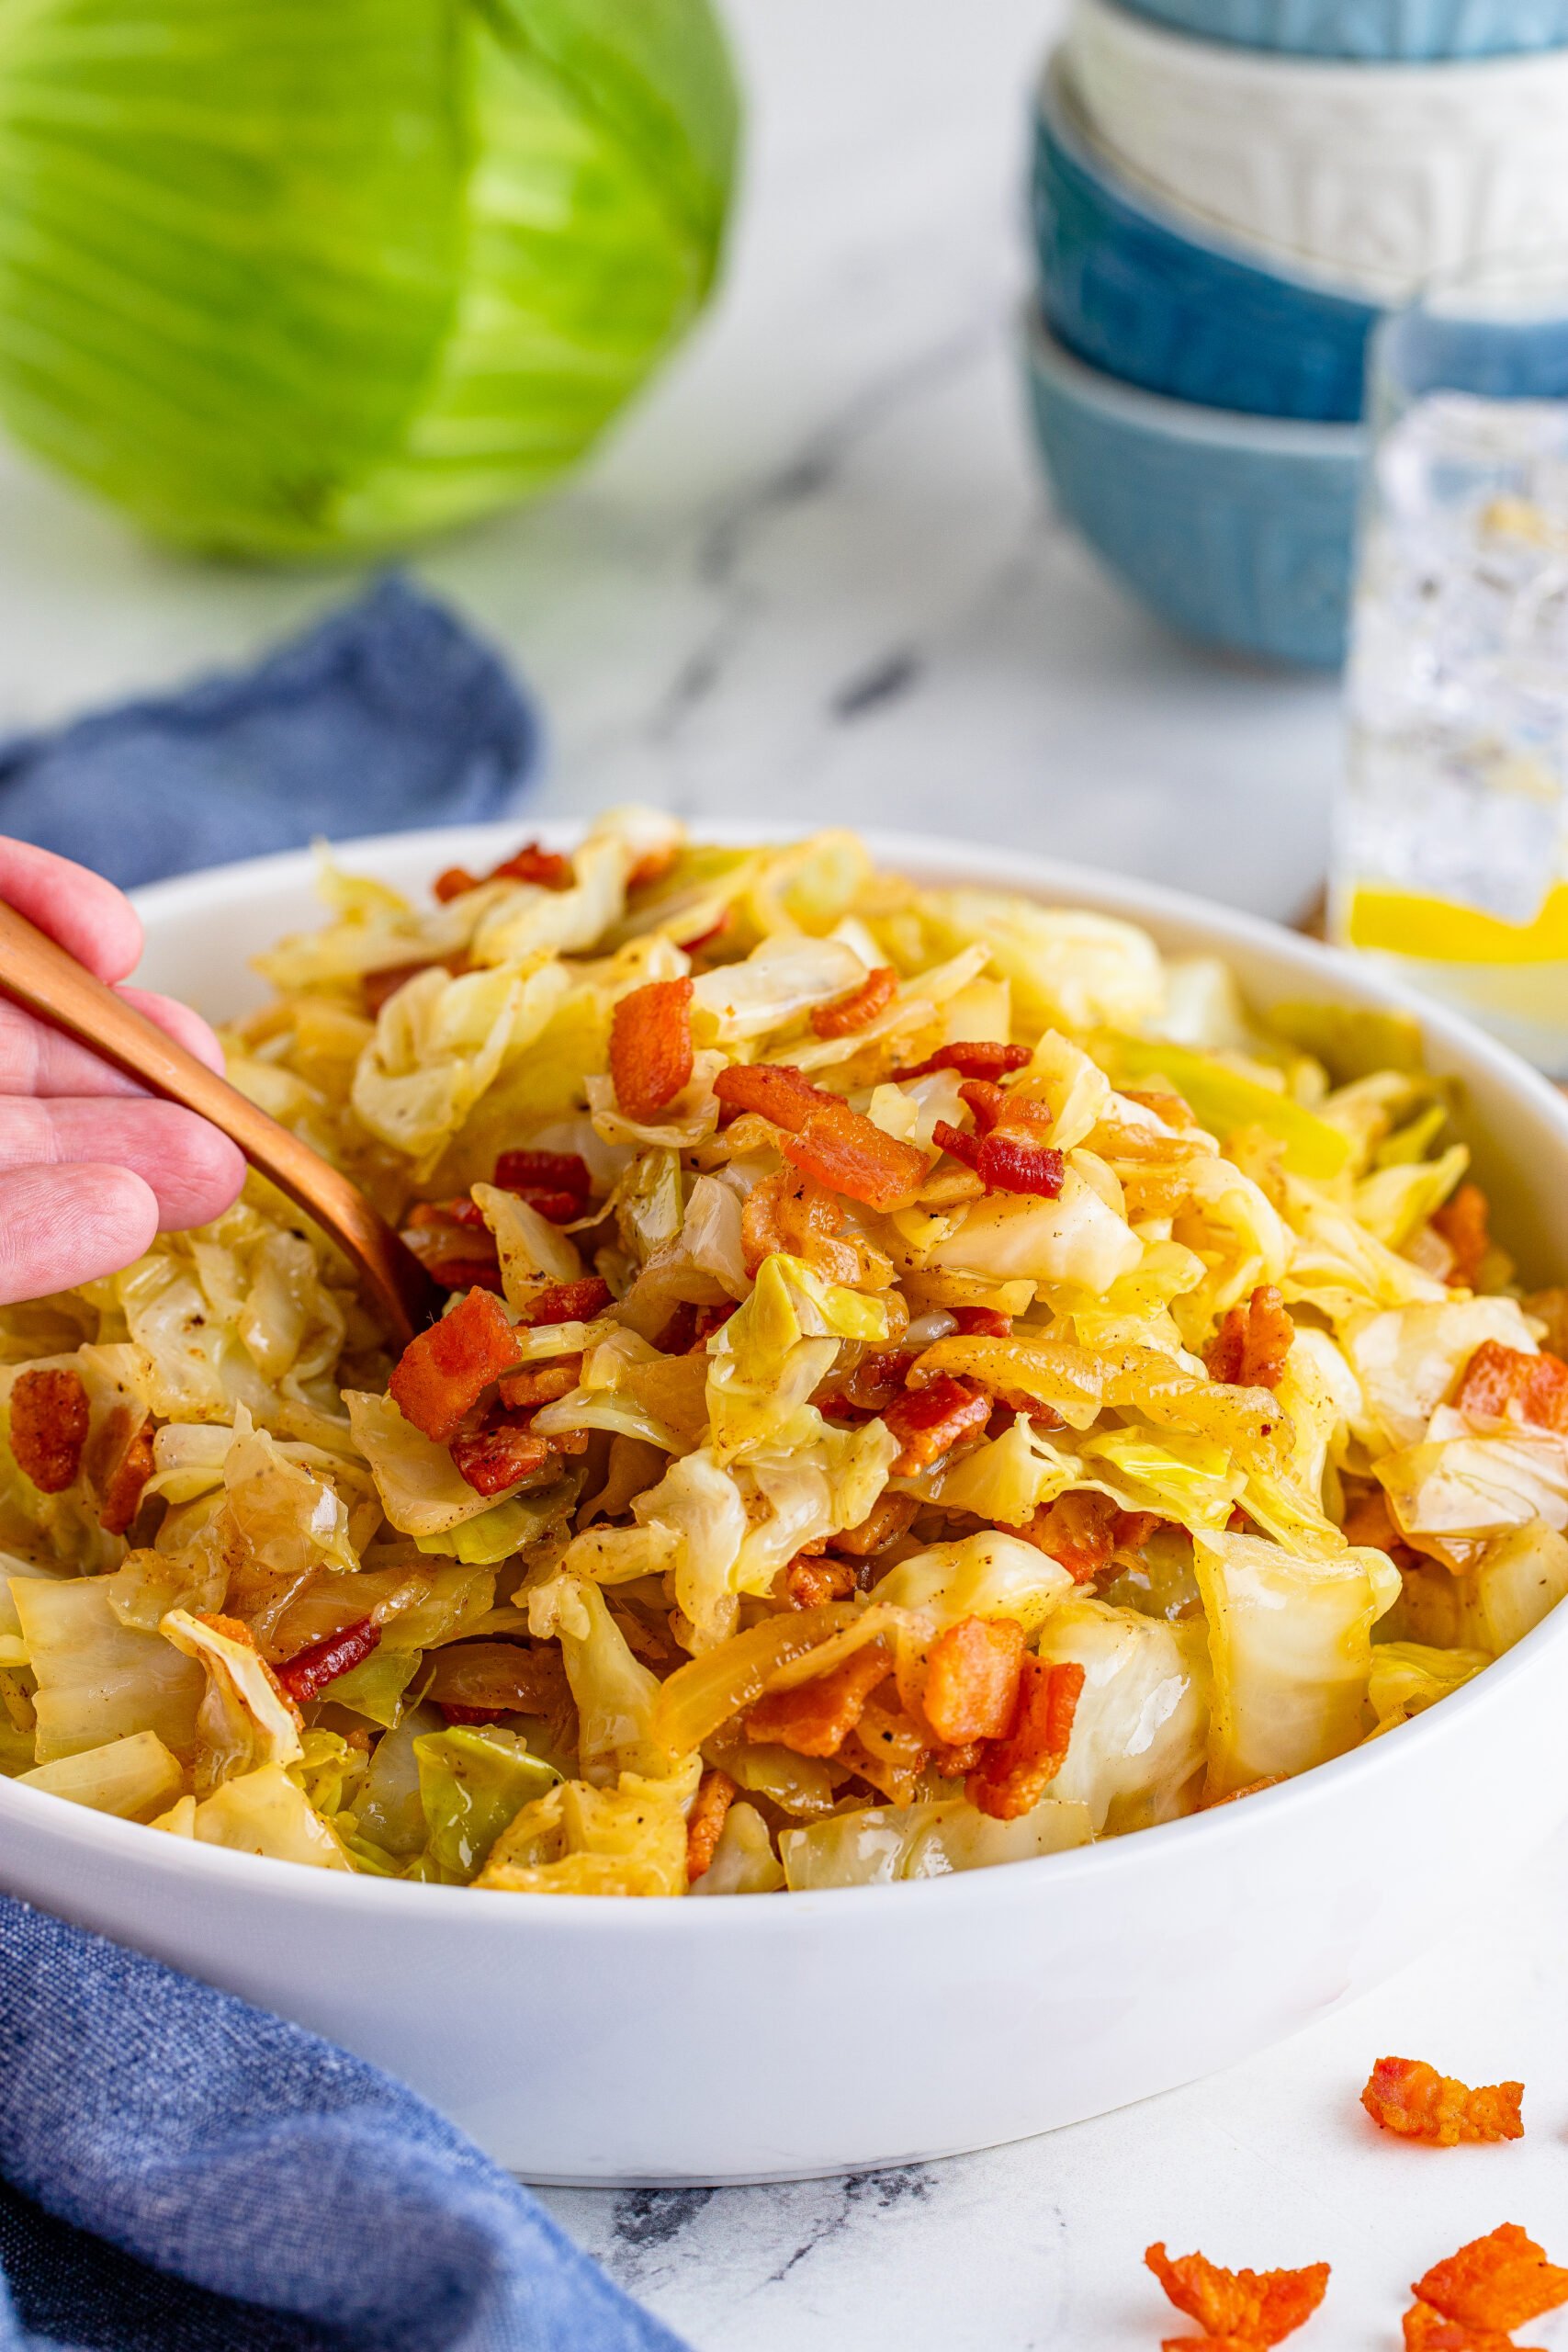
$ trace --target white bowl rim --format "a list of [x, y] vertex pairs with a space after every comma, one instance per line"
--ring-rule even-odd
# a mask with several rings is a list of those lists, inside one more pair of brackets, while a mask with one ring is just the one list
[[1037, 77], [1034, 100], [1035, 119], [1051, 138], [1068, 151], [1070, 161], [1106, 189], [1112, 198], [1173, 241], [1263, 281], [1282, 284], [1289, 291], [1335, 301], [1380, 321], [1386, 309], [1360, 285], [1337, 279], [1303, 255], [1269, 244], [1246, 245], [1233, 225], [1182, 207], [1160, 189], [1130, 175], [1120, 156], [1100, 143], [1076, 85], [1071, 56], [1065, 43], [1049, 52]]
[[1562, 77], [1568, 82], [1568, 51], [1558, 48], [1428, 60], [1325, 58], [1314, 53], [1251, 47], [1143, 16], [1113, 0], [1075, 0], [1073, 15], [1108, 19], [1116, 39], [1130, 47], [1140, 46], [1159, 62], [1175, 67], [1186, 83], [1249, 85], [1275, 79], [1331, 100], [1343, 89], [1359, 99], [1390, 93], [1452, 100], [1457, 79], [1472, 76], [1477, 82], [1539, 81], [1528, 69], [1556, 61]]
[[1032, 297], [1024, 308], [1029, 362], [1035, 371], [1084, 405], [1160, 439], [1224, 447], [1241, 454], [1265, 454], [1321, 463], [1360, 463], [1371, 445], [1364, 422], [1321, 422], [1265, 416], [1209, 407], [1125, 383], [1077, 358], [1049, 328]]
[[[1244, 1800], [1057, 1854], [917, 1882], [795, 1892], [784, 1900], [612, 1899], [600, 1896], [508, 1894], [521, 1933], [577, 1932], [597, 1920], [616, 1936], [792, 1934], [824, 1898], [835, 1917], [874, 1905], [902, 1904], [915, 1927], [918, 1905], [994, 1901], [1020, 1871], [1100, 1877], [1136, 1867], [1139, 1854], [1171, 1858], [1179, 1841], [1237, 1839], [1327, 1789], [1382, 1768], [1388, 1738], [1397, 1737], [1405, 1758], [1414, 1746], [1462, 1736], [1470, 1717], [1568, 1635], [1568, 1602], [1458, 1691], [1389, 1734]], [[1187, 925], [1293, 966], [1309, 980], [1338, 979], [1352, 999], [1416, 1014], [1427, 1042], [1477, 1063], [1525, 1101], [1568, 1150], [1568, 1100], [1510, 1050], [1396, 979], [1272, 922], [1166, 887], [1000, 846], [953, 842], [938, 836], [867, 828], [859, 832], [878, 863], [941, 872], [953, 880], [1118, 913], [1129, 921]], [[147, 1867], [147, 1881], [208, 1879], [299, 1905], [326, 1904], [378, 1925], [400, 1918], [474, 1925], [475, 1889], [326, 1871], [164, 1835], [150, 1847], [146, 1828], [0, 1777], [0, 1823], [16, 1806], [39, 1827], [51, 1821], [62, 1845]], [[256, 887], [310, 880], [313, 853], [294, 850], [174, 877], [135, 892], [135, 904], [147, 914], [176, 917], [184, 906], [250, 896]], [[521, 824], [516, 817], [484, 825], [423, 828], [343, 843], [343, 861], [402, 857], [429, 843], [432, 873], [450, 857], [514, 844]], [[800, 838], [799, 826], [730, 824], [720, 837], [739, 845]], [[542, 820], [530, 830], [551, 845], [570, 846], [585, 830], [581, 823]]]

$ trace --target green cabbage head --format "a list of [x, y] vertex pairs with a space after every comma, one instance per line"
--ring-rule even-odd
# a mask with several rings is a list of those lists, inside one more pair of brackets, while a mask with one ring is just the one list
[[265, 556], [387, 547], [520, 498], [556, 476], [582, 452], [697, 312], [713, 279], [734, 167], [739, 107], [728, 59], [707, 0], [0, 0], [0, 413], [20, 440], [171, 540]]

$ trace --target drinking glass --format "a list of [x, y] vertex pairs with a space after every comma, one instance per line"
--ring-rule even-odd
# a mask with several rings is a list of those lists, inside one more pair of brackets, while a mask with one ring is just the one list
[[1568, 253], [1495, 259], [1436, 282], [1376, 331], [1370, 363], [1371, 451], [1364, 493], [1348, 688], [1349, 735], [1346, 781], [1338, 805], [1330, 898], [1331, 934], [1393, 967], [1427, 993], [1470, 1014], [1555, 1077], [1568, 1077]]

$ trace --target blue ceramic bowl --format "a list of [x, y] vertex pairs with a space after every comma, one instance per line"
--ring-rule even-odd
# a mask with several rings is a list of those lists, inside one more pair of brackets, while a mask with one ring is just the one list
[[1360, 469], [1367, 444], [1362, 427], [1247, 417], [1174, 401], [1121, 383], [1086, 367], [1035, 321], [1028, 334], [1028, 375], [1034, 429], [1059, 505], [1110, 569], [1141, 602], [1177, 630], [1204, 642], [1281, 662], [1316, 667], [1335, 667], [1344, 655]]
[[1127, 0], [1139, 13], [1182, 31], [1236, 45], [1325, 58], [1415, 62], [1468, 58], [1545, 50], [1568, 44], [1568, 0]]
[[1220, 409], [1323, 422], [1353, 422], [1361, 413], [1366, 340], [1380, 313], [1363, 300], [1273, 270], [1159, 208], [1157, 198], [1134, 192], [1095, 148], [1077, 111], [1066, 62], [1058, 56], [1046, 72], [1038, 104], [1032, 173], [1032, 216], [1044, 312], [1056, 336], [1087, 363], [1145, 389]]

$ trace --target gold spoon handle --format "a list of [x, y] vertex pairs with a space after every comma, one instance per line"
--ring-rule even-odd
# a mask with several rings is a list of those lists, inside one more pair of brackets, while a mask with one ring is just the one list
[[355, 1183], [77, 963], [65, 950], [15, 910], [0, 902], [0, 992], [70, 1036], [141, 1086], [197, 1114], [234, 1141], [248, 1160], [329, 1233], [355, 1265], [393, 1346], [401, 1347], [434, 1317], [441, 1296], [422, 1265]]

